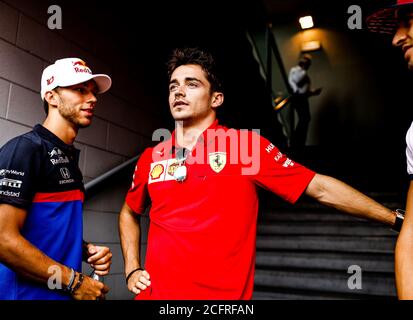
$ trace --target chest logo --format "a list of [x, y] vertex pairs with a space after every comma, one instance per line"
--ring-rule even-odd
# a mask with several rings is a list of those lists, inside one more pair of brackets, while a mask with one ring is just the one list
[[70, 172], [68, 168], [64, 167], [62, 167], [61, 169], [60, 167], [60, 172], [62, 177], [65, 179], [69, 179], [71, 175], [70, 176]]
[[163, 174], [164, 170], [164, 166], [162, 164], [158, 164], [154, 166], [150, 174], [152, 180], [154, 180], [159, 179], [162, 174]]
[[69, 159], [59, 148], [55, 147], [50, 151], [48, 153], [50, 157], [50, 160], [53, 165], [55, 165], [69, 163]]
[[169, 164], [167, 171], [170, 176], [174, 176], [176, 170], [179, 166], [178, 162], [173, 162]]
[[209, 163], [211, 168], [214, 172], [218, 173], [221, 171], [222, 171], [226, 164], [227, 160], [227, 156], [226, 152], [216, 152], [212, 153], [209, 153]]

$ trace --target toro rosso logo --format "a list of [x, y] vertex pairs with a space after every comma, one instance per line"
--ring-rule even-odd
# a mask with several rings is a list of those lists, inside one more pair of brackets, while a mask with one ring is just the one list
[[49, 84], [53, 83], [54, 79], [54, 76], [50, 77], [52, 78], [47, 79], [47, 85], [51, 85]]
[[92, 74], [92, 72], [91, 71], [83, 60], [78, 60], [73, 62], [72, 62], [74, 69], [76, 73], [87, 73]]

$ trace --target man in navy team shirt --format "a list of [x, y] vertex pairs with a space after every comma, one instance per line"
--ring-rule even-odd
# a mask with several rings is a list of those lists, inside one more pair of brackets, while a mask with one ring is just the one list
[[81, 273], [82, 256], [94, 269], [96, 274], [104, 276], [109, 272], [112, 254], [108, 248], [83, 242], [82, 208], [84, 196], [83, 178], [78, 166], [79, 152], [73, 145], [79, 128], [87, 127], [91, 124], [97, 100], [95, 95], [107, 91], [111, 85], [111, 78], [106, 75], [93, 75], [90, 69], [83, 60], [76, 58], [59, 59], [43, 71], [41, 82], [41, 95], [47, 116], [43, 124], [37, 124], [32, 131], [11, 140], [0, 149], [0, 299], [15, 300], [29, 300], [102, 299], [108, 291], [108, 286]]

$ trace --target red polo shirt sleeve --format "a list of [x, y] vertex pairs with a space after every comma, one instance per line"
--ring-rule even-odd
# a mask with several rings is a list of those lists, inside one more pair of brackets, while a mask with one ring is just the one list
[[142, 154], [138, 160], [134, 173], [131, 187], [128, 191], [126, 197], [126, 202], [129, 207], [137, 214], [141, 214], [145, 211], [146, 207], [146, 201], [148, 197], [148, 191], [147, 186], [150, 166], [152, 159], [152, 148], [147, 148]]
[[269, 141], [263, 137], [259, 136], [260, 142], [259, 147], [260, 165], [258, 174], [253, 176], [255, 183], [276, 194], [290, 203], [295, 203], [308, 186], [316, 173], [291, 159], [290, 159]]

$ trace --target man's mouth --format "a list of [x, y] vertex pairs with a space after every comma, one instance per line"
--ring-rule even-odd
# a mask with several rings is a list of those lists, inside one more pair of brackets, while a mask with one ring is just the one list
[[179, 101], [175, 101], [173, 104], [173, 107], [177, 107], [185, 105], [187, 105], [189, 104], [181, 100], [177, 100]]
[[404, 53], [404, 57], [406, 60], [410, 59], [411, 50], [409, 49], [412, 49], [412, 46], [408, 45], [404, 46], [403, 46], [402, 50]]
[[81, 109], [81, 111], [85, 113], [89, 116], [93, 116], [94, 112], [93, 108], [89, 108], [85, 109]]

